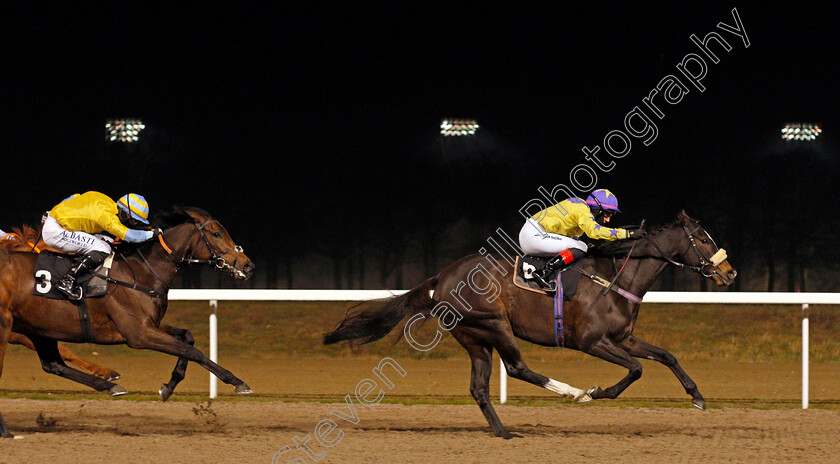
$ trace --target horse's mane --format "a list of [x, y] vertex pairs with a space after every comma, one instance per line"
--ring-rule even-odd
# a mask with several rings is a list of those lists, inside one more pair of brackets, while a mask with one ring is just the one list
[[36, 244], [40, 237], [40, 230], [28, 225], [23, 225], [22, 227], [13, 227], [9, 237], [4, 240], [0, 240], [0, 249], [15, 250], [22, 250], [27, 251], [32, 249], [32, 244]]
[[205, 211], [199, 208], [177, 205], [167, 210], [161, 211], [154, 215], [152, 220], [150, 221], [155, 227], [159, 227], [165, 229], [177, 226], [185, 223], [192, 222], [195, 220], [190, 214], [191, 213], [210, 218], [211, 216]]
[[[637, 240], [624, 239], [613, 241], [598, 241], [590, 245], [589, 251], [588, 255], [594, 257], [626, 257]], [[677, 220], [663, 225], [653, 226], [647, 229], [649, 237], [654, 237], [664, 230], [667, 230], [682, 224], [678, 218]]]

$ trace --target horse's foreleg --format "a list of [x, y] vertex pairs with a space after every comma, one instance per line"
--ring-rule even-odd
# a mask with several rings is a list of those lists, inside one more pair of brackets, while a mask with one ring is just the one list
[[614, 385], [604, 390], [597, 386], [592, 387], [588, 392], [593, 399], [607, 398], [608, 399], [614, 399], [620, 395], [628, 386], [641, 377], [642, 373], [642, 365], [632, 357], [622, 348], [606, 337], [603, 337], [594, 343], [581, 349], [581, 351], [591, 355], [622, 366], [628, 369], [628, 374], [620, 381]]
[[[107, 380], [118, 380], [121, 376], [118, 372], [95, 364], [80, 357], [70, 350], [60, 345], [58, 347], [61, 358], [67, 363], [71, 363], [76, 365], [84, 372], [92, 374]], [[36, 351], [35, 344], [26, 336], [12, 331], [8, 343], [21, 345], [31, 350]]]
[[498, 352], [505, 366], [507, 374], [514, 378], [539, 386], [562, 396], [574, 398], [578, 402], [586, 402], [592, 399], [585, 391], [542, 375], [531, 370], [523, 360], [515, 338], [507, 322], [497, 322], [504, 327], [494, 332], [493, 346]]
[[[173, 369], [170, 381], [160, 388], [159, 393], [163, 401], [167, 401], [173, 392], [176, 386], [184, 379], [189, 360], [186, 358], [181, 357], [178, 360], [174, 369]], [[160, 329], [175, 337], [179, 340], [193, 347], [195, 340], [192, 333], [188, 330], [161, 324]]]
[[114, 370], [96, 364], [78, 356], [74, 352], [59, 344], [58, 346], [58, 350], [61, 357], [65, 362], [73, 364], [79, 367], [79, 369], [85, 372], [107, 380], [116, 380], [121, 378], [121, 374]]
[[230, 372], [211, 360], [195, 347], [178, 339], [165, 331], [153, 326], [147, 327], [131, 326], [130, 330], [120, 331], [129, 346], [138, 349], [148, 349], [168, 354], [197, 363], [212, 373], [223, 382], [235, 386], [235, 393], [244, 394], [251, 393], [250, 387], [243, 381]]
[[669, 352], [659, 347], [652, 345], [633, 336], [631, 336], [619, 343], [631, 356], [654, 360], [668, 367], [675, 375], [684, 387], [686, 392], [692, 397], [692, 404], [696, 407], [702, 410], [706, 410], [706, 404], [695, 383], [687, 374], [679, 364], [674, 356]]
[[119, 385], [99, 377], [70, 367], [65, 364], [59, 351], [57, 341], [53, 339], [38, 337], [30, 337], [34, 345], [44, 371], [82, 384], [99, 391], [107, 391], [113, 396], [123, 395], [127, 393], [125, 389]]
[[[11, 335], [12, 319], [11, 314], [4, 308], [0, 308], [0, 376], [2, 373], [6, 348]], [[9, 430], [1, 414], [0, 415], [0, 438], [14, 438], [14, 436]]]

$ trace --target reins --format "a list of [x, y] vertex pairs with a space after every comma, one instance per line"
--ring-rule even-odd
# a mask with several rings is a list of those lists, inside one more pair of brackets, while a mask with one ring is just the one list
[[[606, 296], [613, 287], [619, 278], [629, 260], [636, 245], [638, 241], [634, 241], [621, 267], [617, 272], [615, 276], [603, 292], [602, 296]], [[643, 219], [638, 229], [642, 230], [646, 221], [647, 220]]]

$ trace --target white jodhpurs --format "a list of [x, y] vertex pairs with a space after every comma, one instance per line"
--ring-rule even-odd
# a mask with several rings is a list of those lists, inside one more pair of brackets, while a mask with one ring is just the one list
[[93, 251], [99, 251], [107, 254], [111, 254], [111, 247], [109, 243], [96, 235], [89, 234], [85, 232], [72, 232], [65, 230], [53, 217], [47, 217], [44, 223], [42, 231], [42, 237], [44, 241], [49, 247], [68, 253], [75, 253], [86, 254]]
[[587, 245], [581, 241], [573, 238], [547, 232], [536, 220], [529, 218], [525, 223], [522, 228], [519, 235], [519, 241], [521, 249], [527, 254], [536, 256], [547, 257], [552, 256], [564, 250], [571, 249], [578, 249], [584, 252], [588, 250]]

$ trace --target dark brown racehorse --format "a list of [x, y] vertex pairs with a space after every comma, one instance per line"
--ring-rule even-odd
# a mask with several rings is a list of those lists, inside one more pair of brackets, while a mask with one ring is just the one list
[[[705, 401], [694, 383], [670, 353], [634, 337], [633, 330], [640, 307], [614, 292], [605, 292], [603, 287], [586, 278], [581, 278], [580, 286], [572, 301], [566, 304], [562, 338], [565, 347], [581, 351], [627, 368], [629, 374], [606, 390], [596, 386], [584, 391], [531, 371], [522, 359], [516, 337], [544, 346], [557, 346], [553, 297], [520, 289], [511, 282], [513, 267], [500, 257], [493, 266], [483, 255], [471, 255], [456, 261], [439, 274], [403, 295], [365, 303], [351, 309], [334, 330], [325, 336], [324, 344], [355, 339], [365, 344], [383, 337], [406, 317], [412, 317], [404, 327], [404, 333], [410, 335], [413, 321], [435, 314], [442, 329], [448, 330], [467, 351], [472, 361], [471, 392], [496, 436], [507, 438], [513, 437], [499, 419], [491, 403], [489, 389], [493, 350], [498, 351], [508, 375], [582, 402], [602, 398], [614, 399], [642, 375], [642, 366], [635, 358], [652, 359], [668, 366], [677, 377], [697, 408], [705, 409]], [[691, 269], [723, 286], [731, 283], [737, 274], [703, 227], [682, 211], [675, 222], [657, 229], [642, 240], [609, 242], [592, 250], [592, 255], [576, 264], [587, 272], [611, 280], [618, 274], [612, 256], [629, 257], [615, 284], [640, 298], [650, 289], [659, 273], [669, 264]], [[417, 349], [419, 341], [412, 344]]]
[[[198, 363], [226, 383], [234, 386], [237, 394], [251, 393], [248, 385], [230, 372], [213, 362], [193, 346], [194, 339], [188, 330], [160, 324], [167, 308], [167, 293], [183, 264], [208, 264], [233, 275], [234, 279], [247, 279], [252, 275], [254, 264], [232, 240], [223, 226], [206, 212], [196, 208], [177, 208], [157, 219], [156, 224], [164, 229], [160, 241], [152, 241], [126, 248], [112, 266], [111, 277], [119, 282], [110, 284], [107, 296], [86, 300], [90, 310], [93, 344], [126, 344], [135, 349], [150, 349], [179, 357], [169, 382], [161, 387], [161, 397], [166, 400], [183, 377], [189, 360]], [[76, 305], [68, 301], [48, 300], [33, 295], [35, 253], [0, 251], [0, 369], [8, 340], [12, 330], [28, 337], [34, 344], [44, 370], [89, 386], [99, 391], [108, 391], [113, 395], [125, 394], [125, 389], [114, 383], [66, 366], [59, 355], [56, 341], [85, 342]], [[0, 416], [0, 435], [7, 438], [13, 436]]]
[[[0, 238], [0, 249], [23, 251], [38, 251], [49, 248], [39, 238], [39, 232], [31, 227], [25, 226], [21, 228], [14, 228], [12, 233]], [[57, 347], [61, 356], [66, 363], [72, 363], [81, 370], [107, 380], [117, 380], [122, 376], [115, 370], [96, 364], [77, 355], [72, 351], [60, 344]], [[12, 331], [8, 343], [21, 345], [35, 351], [35, 345], [25, 336]]]

